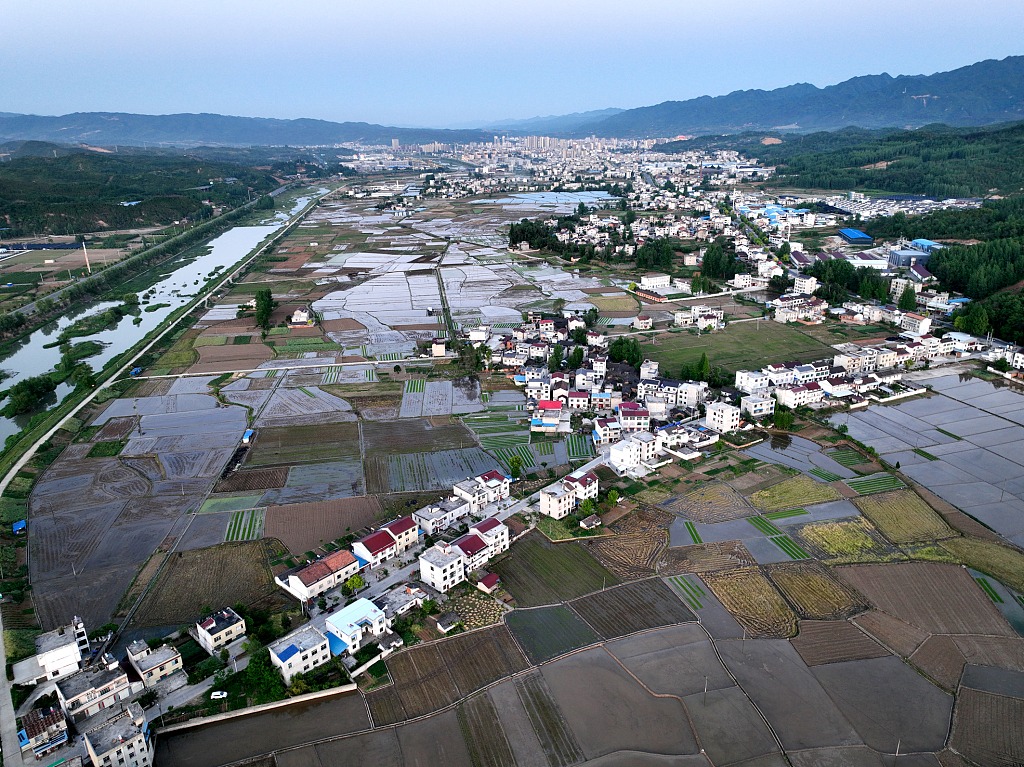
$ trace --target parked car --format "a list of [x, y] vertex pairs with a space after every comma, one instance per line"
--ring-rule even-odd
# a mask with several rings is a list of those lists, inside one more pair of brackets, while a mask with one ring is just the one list
[[211, 700], [220, 700], [228, 698], [228, 693], [225, 691], [213, 691], [210, 696]]

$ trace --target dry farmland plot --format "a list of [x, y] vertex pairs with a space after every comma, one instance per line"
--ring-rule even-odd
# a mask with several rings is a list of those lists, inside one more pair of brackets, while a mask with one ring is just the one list
[[990, 575], [1016, 591], [1024, 593], [1024, 554], [1001, 544], [970, 537], [948, 539], [942, 542], [942, 546], [951, 552], [962, 562], [972, 568]]
[[173, 553], [153, 587], [144, 598], [131, 623], [136, 627], [177, 625], [184, 625], [196, 620], [205, 606], [231, 605], [236, 603], [251, 604], [273, 593], [275, 589], [268, 561], [268, 548], [264, 541], [222, 544], [216, 547]]
[[335, 540], [347, 534], [361, 530], [380, 518], [382, 511], [379, 501], [373, 495], [318, 502], [271, 506], [267, 508], [264, 529], [267, 537], [280, 539], [290, 552], [299, 553], [315, 549], [323, 543]]
[[516, 690], [550, 765], [554, 767], [568, 767], [583, 760], [584, 754], [571, 730], [568, 726], [543, 677], [537, 672], [516, 679]]
[[889, 656], [888, 651], [869, 637], [855, 625], [846, 621], [819, 621], [801, 620], [798, 625], [799, 634], [790, 641], [807, 666], [814, 666], [830, 663]]
[[667, 530], [675, 519], [674, 514], [654, 508], [641, 507], [619, 519], [611, 527], [616, 533], [629, 534], [652, 533], [658, 530]]
[[409, 717], [413, 718], [439, 710], [456, 701], [459, 697], [458, 691], [436, 644], [427, 644], [391, 656], [386, 662], [396, 690]]
[[367, 423], [363, 425], [363, 438], [367, 455], [379, 454], [392, 455], [453, 449], [458, 449], [474, 445], [473, 434], [459, 422], [453, 422], [434, 425], [428, 417], [389, 422], [381, 422]]
[[368, 455], [366, 463], [367, 491], [371, 493], [408, 492], [449, 489], [454, 483], [493, 469], [503, 470], [495, 459], [479, 448], [474, 448], [454, 449], [396, 455]]
[[654, 530], [648, 533], [632, 534], [621, 534], [591, 541], [587, 541], [583, 544], [598, 560], [604, 566], [618, 577], [626, 580], [646, 577], [655, 573], [662, 554], [667, 544], [667, 535], [665, 530]]
[[233, 472], [215, 486], [214, 493], [250, 492], [257, 490], [263, 490], [283, 487], [287, 481], [288, 471], [287, 467], [273, 467], [262, 469], [243, 469]]
[[867, 634], [896, 653], [904, 657], [909, 657], [929, 636], [928, 632], [878, 610], [872, 610], [854, 618], [853, 622]]
[[527, 668], [527, 662], [505, 625], [500, 625], [471, 632], [442, 640], [436, 644], [442, 659], [447, 665], [460, 695], [464, 697], [493, 682]]
[[865, 601], [850, 587], [840, 582], [822, 565], [816, 562], [774, 564], [767, 568], [769, 577], [802, 618], [823, 620], [848, 617], [867, 608]]
[[400, 698], [392, 684], [384, 688], [366, 694], [365, 698], [370, 711], [372, 722], [375, 727], [380, 727], [404, 721], [408, 718], [406, 714]]
[[480, 695], [466, 702], [457, 710], [460, 727], [467, 744], [473, 764], [490, 767], [515, 767], [516, 763], [508, 740], [501, 726], [498, 713], [488, 695]]
[[665, 575], [698, 574], [722, 571], [753, 565], [755, 561], [750, 553], [740, 541], [726, 541], [679, 547], [671, 547], [664, 551], [664, 563], [660, 569], [660, 574]]
[[1024, 763], [1024, 727], [1019, 726], [1024, 719], [1024, 699], [1002, 696], [966, 688], [962, 688], [956, 704], [950, 745], [978, 764], [994, 767], [1012, 767]]
[[726, 521], [751, 515], [755, 512], [738, 492], [724, 483], [715, 482], [694, 490], [686, 495], [671, 498], [662, 503], [661, 507], [673, 513], [681, 514], [694, 521], [705, 523], [713, 523]]
[[533, 606], [555, 603], [583, 595], [619, 583], [618, 579], [595, 560], [586, 550], [576, 543], [551, 544], [534, 531], [514, 544], [507, 554], [493, 564], [492, 569], [498, 573], [504, 586], [512, 595], [520, 606]]
[[758, 491], [751, 496], [750, 500], [755, 506], [766, 511], [799, 508], [840, 499], [840, 494], [836, 489], [829, 485], [815, 481], [802, 475], [784, 481], [765, 490]]
[[813, 523], [802, 526], [797, 533], [798, 538], [812, 551], [833, 563], [848, 563], [886, 561], [898, 555], [893, 548], [868, 521], [862, 518], [857, 518], [852, 520]]
[[539, 608], [515, 610], [507, 615], [505, 619], [509, 628], [526, 655], [533, 664], [539, 664], [568, 652], [598, 641], [600, 637], [568, 607], [559, 605]]
[[892, 492], [857, 497], [853, 502], [870, 521], [888, 538], [898, 544], [923, 542], [952, 537], [956, 534], [935, 511], [928, 506], [917, 494], [910, 490], [897, 490]]
[[570, 606], [606, 639], [624, 636], [637, 631], [696, 620], [695, 616], [661, 579], [656, 578], [622, 585], [595, 593], [570, 602]]
[[707, 574], [703, 578], [716, 596], [729, 611], [748, 631], [752, 636], [775, 637], [788, 637], [794, 635], [796, 628], [796, 617], [781, 596], [758, 568], [745, 568], [724, 573]]
[[966, 570], [958, 566], [923, 562], [878, 565], [859, 565], [837, 568], [836, 574], [859, 591], [878, 609], [931, 633], [956, 634], [981, 634], [1014, 636], [1013, 630]]
[[350, 422], [337, 424], [263, 428], [259, 430], [246, 462], [247, 466], [257, 466], [311, 462], [322, 462], [340, 458], [360, 458], [358, 423]]

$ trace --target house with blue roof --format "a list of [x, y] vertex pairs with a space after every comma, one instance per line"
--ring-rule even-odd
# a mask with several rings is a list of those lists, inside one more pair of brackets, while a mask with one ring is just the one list
[[272, 664], [279, 669], [287, 686], [295, 675], [309, 671], [328, 662], [332, 657], [327, 636], [313, 625], [307, 625], [272, 643], [268, 647]]
[[326, 618], [326, 635], [331, 655], [336, 656], [356, 653], [364, 644], [390, 633], [391, 623], [383, 611], [368, 599], [361, 598]]

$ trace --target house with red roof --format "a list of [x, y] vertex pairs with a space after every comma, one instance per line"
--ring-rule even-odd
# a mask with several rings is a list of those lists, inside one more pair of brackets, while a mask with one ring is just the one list
[[376, 568], [383, 562], [394, 557], [398, 554], [398, 544], [394, 537], [386, 530], [381, 529], [353, 543], [352, 548], [352, 553], [370, 568]]
[[283, 589], [302, 602], [309, 602], [325, 592], [341, 585], [360, 570], [359, 561], [351, 551], [341, 550], [330, 554], [307, 565], [293, 568], [275, 577], [275, 582]]
[[500, 583], [500, 577], [495, 573], [488, 573], [479, 580], [476, 585], [478, 589], [489, 595], [494, 593], [497, 589]]
[[381, 530], [385, 530], [395, 539], [398, 549], [397, 553], [401, 554], [416, 544], [419, 539], [419, 528], [417, 522], [410, 516], [404, 516], [380, 526]]
[[509, 548], [510, 538], [508, 527], [493, 516], [471, 526], [466, 534], [451, 543], [440, 542], [420, 555], [420, 576], [424, 582], [443, 593], [466, 579], [467, 574], [477, 569], [493, 557]]
[[470, 503], [470, 514], [477, 514], [488, 505], [498, 502], [509, 497], [511, 490], [511, 479], [495, 469], [457, 483], [453, 487], [453, 494], [458, 498], [462, 498]]

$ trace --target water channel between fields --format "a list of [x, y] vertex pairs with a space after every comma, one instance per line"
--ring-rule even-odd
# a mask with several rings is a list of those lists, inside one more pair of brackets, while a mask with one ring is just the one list
[[[104, 347], [99, 353], [85, 359], [94, 371], [99, 371], [114, 357], [137, 343], [154, 330], [173, 312], [191, 302], [211, 279], [221, 275], [283, 226], [291, 216], [300, 212], [312, 197], [297, 198], [290, 211], [278, 213], [270, 224], [234, 227], [210, 241], [200, 255], [195, 255], [197, 249], [192, 249], [155, 268], [160, 277], [146, 292], [149, 297], [147, 303], [140, 305], [137, 312], [123, 316], [115, 326], [89, 336], [71, 339], [72, 344], [88, 341], [100, 342]], [[61, 358], [61, 350], [56, 346], [45, 348], [55, 342], [62, 331], [82, 318], [97, 314], [120, 304], [116, 301], [100, 301], [88, 306], [78, 308], [48, 323], [18, 342], [18, 348], [0, 360], [0, 366], [9, 376], [0, 386], [6, 389], [27, 378], [47, 373], [55, 369]], [[9, 436], [25, 429], [34, 412], [11, 418], [0, 416], [0, 445]], [[66, 383], [60, 385], [54, 393], [58, 404], [74, 390]]]

